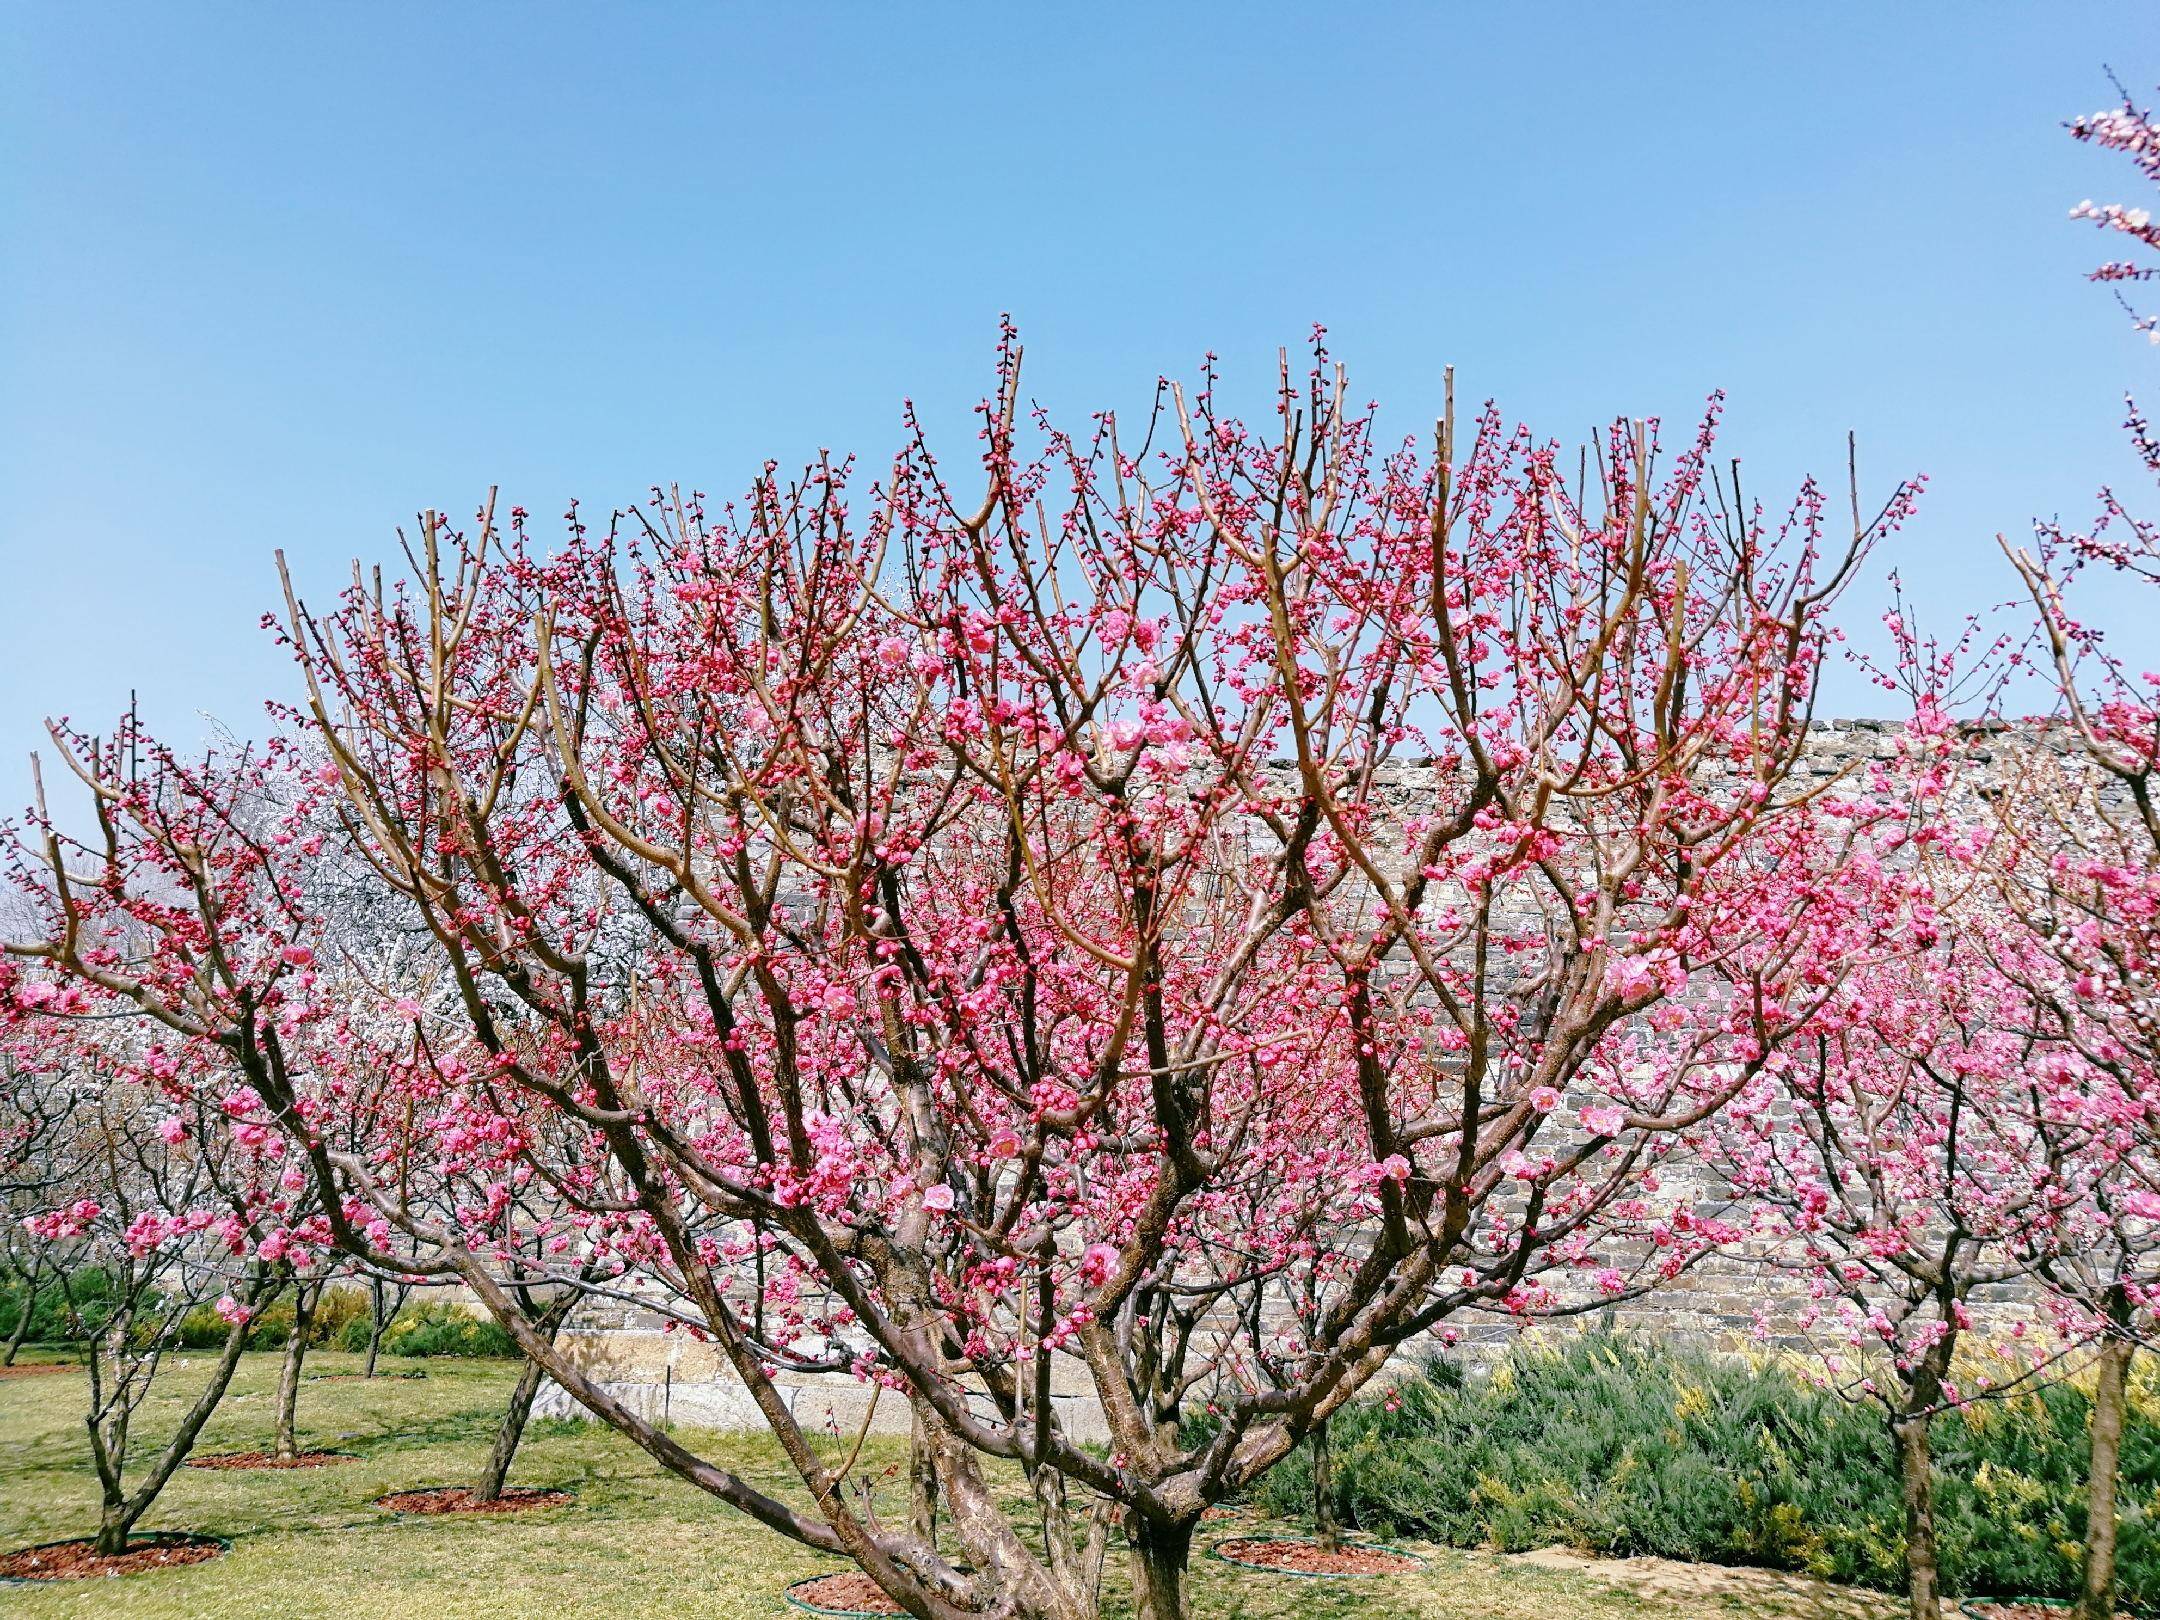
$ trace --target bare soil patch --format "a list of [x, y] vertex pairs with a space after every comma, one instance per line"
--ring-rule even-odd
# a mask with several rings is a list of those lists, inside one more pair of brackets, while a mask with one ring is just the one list
[[213, 1538], [173, 1533], [136, 1537], [122, 1554], [101, 1557], [94, 1550], [94, 1539], [86, 1538], [18, 1550], [0, 1556], [0, 1578], [15, 1580], [71, 1580], [109, 1577], [205, 1562], [224, 1553], [226, 1544]]
[[1247, 1537], [1228, 1539], [1215, 1545], [1215, 1553], [1237, 1563], [1302, 1575], [1360, 1576], [1406, 1573], [1421, 1569], [1422, 1561], [1410, 1555], [1389, 1549], [1347, 1544], [1330, 1550], [1310, 1541], [1286, 1538]]
[[797, 1604], [814, 1609], [845, 1614], [900, 1615], [906, 1612], [879, 1588], [868, 1576], [858, 1571], [848, 1571], [812, 1578], [787, 1587], [787, 1596]]
[[279, 1458], [269, 1453], [254, 1451], [213, 1454], [187, 1459], [186, 1467], [217, 1471], [305, 1469], [325, 1467], [355, 1460], [350, 1454], [324, 1450], [301, 1451], [291, 1458]]
[[0, 1367], [0, 1381], [63, 1373], [79, 1370], [74, 1364], [37, 1363]]
[[444, 1486], [392, 1493], [375, 1499], [375, 1504], [392, 1512], [431, 1515], [454, 1514], [508, 1514], [567, 1504], [574, 1498], [565, 1490], [523, 1487], [507, 1489], [493, 1501], [478, 1501], [468, 1486]]

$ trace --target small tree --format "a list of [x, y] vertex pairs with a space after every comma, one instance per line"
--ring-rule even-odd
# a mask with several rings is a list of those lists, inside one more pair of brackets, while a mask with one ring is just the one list
[[[180, 1110], [132, 1077], [94, 1076], [107, 1057], [86, 1042], [66, 1051], [67, 1070], [28, 1068], [25, 1079], [68, 1101], [65, 1145], [71, 1172], [51, 1189], [56, 1203], [28, 1223], [37, 1238], [64, 1247], [75, 1264], [97, 1267], [108, 1284], [95, 1322], [86, 1321], [89, 1401], [86, 1423], [102, 1499], [95, 1551], [115, 1556], [188, 1454], [229, 1386], [244, 1346], [249, 1322], [283, 1285], [278, 1267], [251, 1253], [258, 1223], [244, 1154], [217, 1143], [216, 1115], [199, 1101]], [[134, 1417], [178, 1339], [183, 1318], [214, 1301], [228, 1328], [207, 1380], [170, 1437], [138, 1467], [133, 1466]], [[44, 1060], [57, 1056], [48, 1039]]]
[[[2132, 511], [2113, 489], [2101, 490], [2099, 517], [2082, 532], [2042, 522], [2028, 548], [2005, 547], [2033, 605], [2035, 661], [2053, 686], [2056, 751], [2036, 758], [2021, 791], [2000, 797], [2002, 901], [2042, 959], [2021, 977], [2039, 1017], [2108, 1088], [2115, 1125], [2109, 1172], [2097, 1185], [2080, 1243], [2065, 1248], [2050, 1270], [2099, 1347], [2081, 1620], [2103, 1620], [2114, 1613], [2118, 1461], [2127, 1383], [2135, 1348], [2150, 1339], [2160, 1284], [2152, 1222], [2160, 1213], [2160, 1034], [2154, 995], [2160, 952], [2160, 695], [2153, 676], [2126, 665], [2072, 605], [2083, 576], [2096, 571], [2114, 584], [2149, 589], [2160, 584], [2160, 526]], [[2091, 278], [2111, 287], [2140, 330], [2160, 341], [2160, 323], [2135, 309], [2123, 290], [2160, 274], [2150, 259], [2160, 240], [2148, 209], [2086, 202], [2072, 210], [2142, 255], [2102, 263]], [[2120, 103], [2069, 124], [2074, 138], [2129, 157], [2148, 185], [2160, 184], [2160, 122], [2119, 85]], [[2160, 445], [2133, 398], [2125, 425], [2144, 472], [2160, 480]]]
[[[1755, 1205], [1759, 1235], [1808, 1288], [1795, 1329], [1814, 1340], [1826, 1388], [1882, 1412], [1902, 1482], [1910, 1611], [1915, 1620], [1934, 1620], [1940, 1605], [1929, 1427], [1937, 1413], [2030, 1377], [2052, 1359], [2042, 1350], [2012, 1356], [2006, 1374], [1958, 1369], [1961, 1349], [1987, 1335], [1974, 1296], [2027, 1277], [2062, 1240], [2065, 1218], [2090, 1191], [2079, 1179], [2092, 1157], [2090, 1116], [2061, 1087], [2031, 1080], [2047, 1062], [2011, 987], [1991, 967], [1990, 944], [1941, 911], [1925, 874], [1909, 870], [1878, 885], [1878, 918], [1886, 946], [1903, 936], [1906, 946], [1851, 977], [1816, 1029], [1794, 1041], [1786, 1060], [1722, 1116], [1710, 1139], [1735, 1192]], [[2043, 1114], [2062, 1123], [2070, 1150], [2037, 1127]]]
[[55, 1253], [56, 1245], [39, 1237], [25, 1225], [30, 1217], [54, 1207], [56, 1191], [77, 1183], [76, 1144], [71, 1128], [72, 1100], [66, 1088], [49, 1084], [12, 1046], [0, 1045], [0, 1275], [19, 1297], [0, 1357], [0, 1366], [12, 1366], [34, 1327], [42, 1300], [58, 1293], [68, 1260]]

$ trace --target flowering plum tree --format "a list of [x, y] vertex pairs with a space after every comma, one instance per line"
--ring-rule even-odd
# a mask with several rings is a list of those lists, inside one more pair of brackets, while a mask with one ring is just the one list
[[[371, 1266], [461, 1279], [549, 1375], [674, 1472], [805, 1545], [848, 1555], [912, 1615], [1089, 1618], [1112, 1520], [1124, 1528], [1139, 1613], [1174, 1620], [1199, 1516], [1327, 1421], [1405, 1343], [1468, 1309], [1528, 1311], [1669, 1274], [1723, 1235], [1659, 1167], [1834, 991], [1841, 866], [1858, 818], [1796, 784], [1832, 596], [1911, 492], [1828, 551], [1812, 486], [1780, 530], [1712, 476], [1709, 427], [1663, 472], [1653, 426], [1618, 427], [1577, 465], [1488, 413], [1462, 446], [1450, 405], [1431, 453], [1381, 446], [1325, 360], [1283, 385], [1264, 431], [1169, 389], [1138, 446], [1107, 416], [1078, 438], [1020, 412], [1016, 347], [983, 414], [983, 497], [963, 504], [919, 435], [866, 499], [831, 461], [720, 510], [673, 492], [540, 556], [519, 511], [461, 532], [425, 516], [403, 581], [364, 575], [325, 612], [287, 600], [316, 754], [281, 842], [232, 836], [212, 812], [232, 789], [170, 777], [178, 818], [84, 762], [117, 826], [88, 882], [50, 889], [41, 951], [89, 994], [140, 1001], [244, 1067], [256, 1103], [318, 1177], [333, 1240]], [[519, 1309], [516, 1292], [585, 1275], [654, 1300], [720, 1349], [811, 1494], [801, 1510], [703, 1456], [614, 1396]], [[303, 988], [319, 943], [285, 866], [348, 849], [422, 927], [447, 993], [342, 1009]], [[797, 1422], [782, 1377], [850, 1371], [910, 1410], [961, 1557], [886, 1515], [852, 1475], [861, 1453]], [[467, 1195], [423, 1209], [402, 1188], [414, 1160]], [[1002, 1505], [989, 1462], [1025, 1478], [1027, 1533]], [[122, 926], [158, 888], [187, 895], [149, 930]], [[1204, 1400], [1218, 1420], [1201, 1442], [1180, 1421]], [[1109, 1433], [1089, 1446], [1072, 1381]]]
[[57, 1190], [73, 1184], [76, 1141], [69, 1125], [71, 1099], [66, 1089], [48, 1084], [10, 1046], [0, 1045], [0, 1275], [21, 1294], [4, 1346], [0, 1348], [0, 1366], [12, 1366], [34, 1327], [39, 1300], [54, 1297], [66, 1265], [66, 1255], [28, 1229], [27, 1220], [52, 1208]]
[[[56, 1042], [49, 1029], [36, 1035], [36, 1051], [11, 1068], [9, 1084], [36, 1088], [43, 1108], [66, 1102], [46, 1162], [60, 1172], [45, 1187], [51, 1204], [26, 1222], [32, 1237], [65, 1250], [60, 1285], [72, 1290], [75, 1267], [94, 1268], [105, 1285], [81, 1321], [89, 1344], [87, 1428], [102, 1500], [95, 1552], [115, 1556], [191, 1450], [236, 1370], [250, 1320], [283, 1286], [287, 1270], [263, 1253], [262, 1190], [251, 1155], [219, 1141], [215, 1111], [197, 1098], [176, 1104], [112, 1062], [107, 1034], [96, 1043]], [[177, 1338], [183, 1317], [214, 1300], [227, 1332], [204, 1387], [142, 1469], [130, 1473], [133, 1420]]]
[[[2029, 1277], [2064, 1241], [2067, 1218], [2088, 1196], [2096, 1145], [2083, 1072], [2071, 1056], [2036, 1039], [2017, 987], [1995, 972], [1986, 924], [1940, 902], [1925, 859], [1879, 874], [1877, 917], [1885, 955], [1850, 975], [1816, 1028], [1796, 1039], [1754, 1089], [1719, 1118], [1712, 1135], [1735, 1191], [1755, 1204], [1758, 1233], [1808, 1284], [1796, 1329], [1814, 1342], [1827, 1388], [1880, 1408], [1890, 1433], [1902, 1482], [1909, 1598], [1915, 1620], [1939, 1613], [1929, 1421], [1942, 1410], [2015, 1385], [2055, 1359], [2024, 1321], [1987, 1322], [1975, 1313], [1975, 1295]], [[1960, 1374], [1960, 1349], [1985, 1344], [1992, 1326], [2002, 1373], [1980, 1360]]]
[[[2073, 208], [2071, 218], [2091, 221], [2098, 228], [2126, 239], [2132, 249], [2144, 256], [2108, 260], [2091, 271], [2091, 280], [2112, 286], [2137, 327], [2160, 343], [2160, 318], [2140, 314], [2123, 294], [2124, 285], [2154, 280], [2160, 269], [2149, 257], [2160, 249], [2160, 225], [2155, 224], [2149, 207], [2099, 204], [2088, 199]], [[2069, 130], [2075, 139], [2129, 157], [2149, 184], [2160, 185], [2160, 121], [2117, 82], [2118, 104], [2070, 121]]]
[[[2084, 575], [2091, 573], [2138, 587], [2160, 586], [2160, 527], [2133, 512], [2112, 488], [2101, 490], [2098, 518], [2083, 531], [2042, 522], [2030, 547], [2005, 547], [2033, 605], [2034, 643], [2056, 699], [2050, 749], [2033, 758], [2017, 791], [1998, 799], [2000, 894], [2005, 913], [2024, 932], [2039, 960], [2017, 974], [2042, 1026], [2097, 1077], [2105, 1100], [2104, 1171], [2079, 1214], [2083, 1229], [2049, 1266], [2051, 1278], [2079, 1311], [2098, 1348], [2082, 1617], [2097, 1620], [2114, 1613], [2118, 1463], [2130, 1366], [2136, 1348], [2151, 1339], [2160, 1274], [2160, 1008], [2153, 991], [2160, 968], [2160, 804], [2154, 795], [2160, 758], [2160, 676], [2129, 667], [2073, 605]], [[2119, 105], [2070, 123], [2073, 137], [2129, 157], [2148, 184], [2160, 183], [2160, 123], [2124, 90]], [[2083, 203], [2073, 210], [2150, 258], [2160, 236], [2145, 208]], [[2139, 328], [2160, 342], [2160, 324], [2122, 299], [2124, 285], [2153, 279], [2160, 266], [2126, 257], [2100, 265], [2091, 279], [2113, 286]], [[2160, 443], [2133, 399], [2124, 424], [2143, 471], [2160, 479]]]

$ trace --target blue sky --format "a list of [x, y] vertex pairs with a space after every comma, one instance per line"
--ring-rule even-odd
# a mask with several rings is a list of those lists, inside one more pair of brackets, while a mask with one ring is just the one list
[[[256, 619], [274, 600], [274, 546], [322, 593], [422, 505], [467, 511], [490, 482], [537, 513], [626, 503], [657, 481], [734, 493], [767, 455], [792, 464], [827, 446], [886, 457], [907, 395], [968, 455], [963, 414], [984, 389], [1000, 311], [1022, 324], [1030, 394], [1065, 414], [1146, 401], [1154, 378], [1218, 352], [1233, 395], [1262, 400], [1277, 348], [1325, 321], [1356, 385], [1403, 432], [1431, 419], [1447, 362], [1466, 395], [1569, 438], [1618, 413], [1691, 417], [1714, 386], [1731, 396], [1725, 446], [1766, 496], [1810, 468], [1836, 476], [1851, 427], [1872, 494], [1908, 471], [1931, 477], [1921, 518], [1889, 555], [1938, 623], [2008, 594], [1992, 537], [2050, 511], [2074, 517], [2130, 465], [2115, 427], [2126, 388], [2160, 394], [2160, 358], [2082, 275], [2104, 244], [2064, 215], [2083, 196], [2139, 201], [2128, 166], [2072, 144], [2060, 121], [2109, 100], [2103, 63], [2139, 87], [2160, 80], [2160, 7], [2148, 5], [1310, 5], [1203, 8], [867, 6], [11, 6], [0, 19], [0, 554], [11, 655], [0, 660], [0, 803], [15, 804], [43, 714], [105, 720], [139, 687], [151, 722], [187, 742], [212, 714], [248, 731], [286, 671]], [[1880, 712], [1884, 701], [1840, 672], [1829, 708]], [[1871, 620], [1883, 594], [1868, 581], [1851, 616]]]

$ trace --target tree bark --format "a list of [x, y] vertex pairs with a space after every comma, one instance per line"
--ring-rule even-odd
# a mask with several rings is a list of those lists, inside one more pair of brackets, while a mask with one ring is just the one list
[[34, 1264], [23, 1276], [25, 1291], [17, 1319], [6, 1344], [4, 1353], [0, 1353], [0, 1366], [12, 1366], [27, 1339], [38, 1296], [38, 1287], [42, 1266]]
[[278, 1389], [274, 1455], [280, 1460], [290, 1460], [297, 1456], [296, 1415], [302, 1368], [321, 1284], [295, 1290], [293, 1327], [284, 1350]]
[[[474, 1500], [491, 1503], [501, 1497], [545, 1372], [537, 1361], [527, 1357], [501, 1421], [486, 1465], [473, 1491]], [[533, 1319], [537, 1328], [552, 1343], [577, 1302], [578, 1296], [573, 1290], [553, 1301]]]
[[1911, 1620], [1940, 1620], [1938, 1560], [1933, 1506], [1928, 1414], [1924, 1411], [1917, 1416], [1899, 1417], [1891, 1427], [1899, 1458], [1906, 1536], [1906, 1555]]
[[541, 1366], [527, 1358], [498, 1428], [487, 1463], [473, 1491], [473, 1500], [492, 1503], [500, 1497], [518, 1448], [543, 1376]]
[[102, 1490], [100, 1524], [94, 1551], [111, 1557], [125, 1551], [128, 1535], [187, 1456], [229, 1386], [246, 1343], [247, 1323], [233, 1323], [207, 1386], [184, 1416], [172, 1439], [134, 1492], [124, 1492], [121, 1475], [129, 1415], [124, 1407], [117, 1411], [113, 1434], [101, 1433], [95, 1414], [90, 1419], [92, 1447]]
[[1136, 1620], [1185, 1620], [1182, 1585], [1190, 1557], [1193, 1528], [1189, 1525], [1166, 1526], [1152, 1523], [1128, 1509], [1128, 1531]]
[[362, 1377], [369, 1378], [376, 1376], [381, 1344], [388, 1325], [390, 1313], [386, 1309], [385, 1285], [380, 1277], [370, 1277], [371, 1295], [370, 1328]]
[[2129, 1339], [2111, 1333], [2101, 1343], [2091, 1418], [2088, 1481], [2088, 1520], [2078, 1620], [2113, 1620], [2116, 1599], [2117, 1489], [2129, 1374], [2135, 1346]]
[[915, 1539], [929, 1546], [935, 1546], [938, 1517], [938, 1503], [935, 1455], [918, 1409], [912, 1418], [909, 1457], [909, 1533]]
[[1332, 1455], [1328, 1422], [1323, 1421], [1311, 1432], [1312, 1498], [1314, 1527], [1317, 1540], [1324, 1549], [1333, 1550], [1341, 1546], [1341, 1530], [1335, 1512]]

